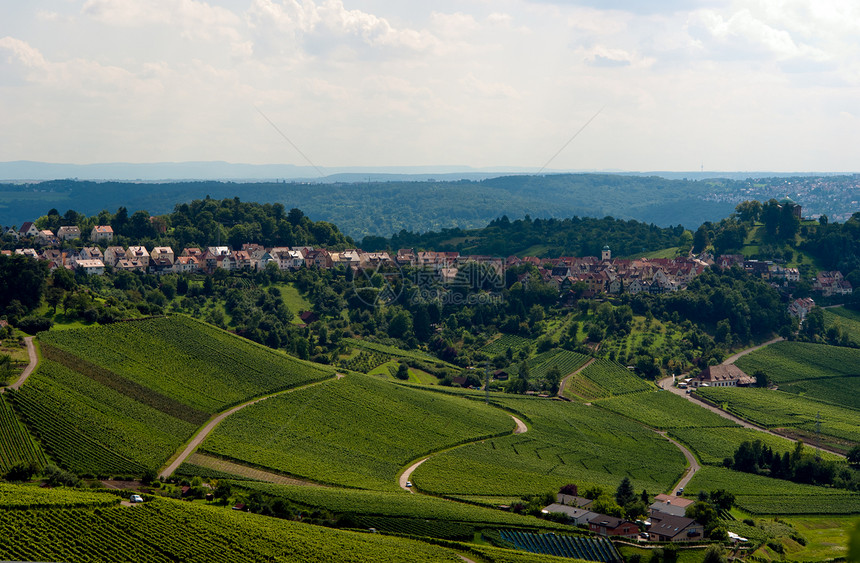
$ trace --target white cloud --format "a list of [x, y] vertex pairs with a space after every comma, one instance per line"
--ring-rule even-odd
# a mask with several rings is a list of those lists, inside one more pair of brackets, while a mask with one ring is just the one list
[[24, 41], [11, 37], [7, 36], [0, 39], [0, 49], [7, 50], [7, 62], [19, 62], [29, 68], [40, 68], [45, 66], [45, 59], [38, 49], [34, 48]]

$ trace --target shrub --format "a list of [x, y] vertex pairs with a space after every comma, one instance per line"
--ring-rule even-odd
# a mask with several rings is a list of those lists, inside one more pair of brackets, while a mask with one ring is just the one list
[[53, 326], [53, 322], [49, 318], [34, 316], [29, 316], [22, 319], [17, 323], [17, 327], [28, 334], [36, 334], [36, 333], [48, 330]]

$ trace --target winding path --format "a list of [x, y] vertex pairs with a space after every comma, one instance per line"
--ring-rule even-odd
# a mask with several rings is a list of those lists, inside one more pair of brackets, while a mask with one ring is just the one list
[[197, 448], [214, 429], [219, 424], [227, 417], [244, 408], [264, 400], [277, 396], [329, 382], [334, 380], [343, 378], [343, 374], [336, 374], [334, 378], [330, 378], [320, 381], [314, 382], [250, 400], [246, 402], [231, 408], [217, 415], [213, 418], [189, 440], [184, 448], [179, 455], [172, 459], [159, 473], [159, 477], [168, 478]]
[[29, 364], [23, 371], [16, 382], [5, 388], [0, 389], [0, 392], [5, 392], [6, 389], [18, 390], [22, 386], [38, 365], [38, 356], [36, 352], [32, 336], [24, 337], [29, 357]]
[[665, 431], [656, 431], [656, 432], [675, 445], [684, 455], [689, 465], [686, 470], [685, 473], [673, 489], [671, 493], [673, 495], [677, 495], [679, 490], [684, 488], [689, 482], [695, 474], [701, 467], [692, 452], [675, 440], [669, 437]]
[[732, 365], [737, 360], [741, 357], [758, 350], [764, 347], [776, 343], [785, 339], [781, 337], [778, 337], [758, 345], [741, 351], [731, 356], [722, 362], [723, 365]]
[[[674, 386], [674, 377], [670, 376], [659, 380], [658, 385], [662, 388], [690, 401], [690, 402], [710, 411], [743, 427], [766, 433], [795, 442], [800, 441], [769, 429], [752, 423], [704, 401], [693, 393], [688, 393], [683, 389], [678, 388]], [[730, 357], [723, 362], [724, 365], [729, 365], [734, 363], [738, 358], [771, 344], [784, 340], [780, 337], [742, 351]], [[804, 442], [804, 447], [806, 447], [844, 457], [842, 454]]]
[[577, 369], [564, 377], [561, 381], [557, 395], [563, 398], [563, 393], [569, 379], [582, 371], [596, 361], [596, 358], [592, 357], [587, 362]]
[[[399, 487], [414, 494], [415, 492], [414, 488], [407, 485], [411, 478], [412, 473], [422, 464], [429, 459], [441, 452], [437, 452], [423, 458], [409, 466], [399, 477]], [[516, 424], [516, 427], [513, 431], [513, 435], [521, 434], [527, 432], [528, 428], [524, 422], [514, 415], [510, 415]], [[483, 441], [484, 438], [467, 442], [454, 447], [457, 448], [477, 442]], [[455, 448], [450, 448], [442, 451], [449, 451]]]

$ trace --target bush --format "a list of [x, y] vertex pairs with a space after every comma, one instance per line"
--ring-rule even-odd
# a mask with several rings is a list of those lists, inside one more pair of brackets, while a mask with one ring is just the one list
[[783, 545], [779, 541], [775, 540], [768, 540], [766, 546], [775, 552], [780, 554], [784, 554], [785, 550]]
[[49, 318], [34, 316], [29, 316], [22, 319], [17, 323], [17, 327], [28, 334], [36, 334], [36, 333], [49, 330], [53, 326], [53, 322]]
[[8, 481], [19, 482], [28, 481], [37, 473], [38, 469], [32, 462], [28, 463], [22, 462], [13, 465], [4, 477]]
[[61, 469], [54, 465], [48, 465], [43, 472], [43, 475], [50, 486], [55, 487], [59, 486], [76, 487], [80, 482], [79, 478], [75, 475], [67, 471]]

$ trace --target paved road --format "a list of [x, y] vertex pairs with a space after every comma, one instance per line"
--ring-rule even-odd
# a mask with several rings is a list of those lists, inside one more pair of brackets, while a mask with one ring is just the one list
[[[406, 482], [410, 481], [412, 473], [422, 464], [436, 454], [432, 454], [416, 462], [407, 468], [399, 477], [399, 486], [403, 489], [408, 491], [411, 493], [415, 493], [414, 487], [408, 487]], [[511, 415], [511, 418], [516, 422], [516, 427], [513, 432], [514, 435], [521, 434], [528, 431], [528, 427], [518, 417]], [[464, 446], [475, 442], [468, 442], [455, 447]]]
[[700, 468], [700, 466], [695, 457], [687, 448], [675, 440], [667, 436], [667, 433], [663, 431], [658, 431], [656, 432], [675, 445], [677, 448], [681, 450], [687, 460], [689, 466], [679, 482], [676, 484], [671, 493], [673, 495], [677, 495], [679, 490], [685, 487]]
[[[215, 427], [227, 417], [244, 408], [269, 398], [318, 385], [332, 381], [332, 379], [326, 379], [286, 390], [266, 396], [254, 399], [233, 407], [219, 414], [212, 419], [194, 436], [190, 440], [179, 456], [175, 458], [172, 462], [159, 473], [160, 477], [168, 478], [196, 449], [209, 434], [213, 431]], [[341, 374], [337, 374], [335, 379], [340, 379], [345, 376]]]
[[771, 344], [784, 340], [781, 336], [773, 339], [756, 346], [746, 349], [735, 354], [726, 359], [723, 363], [723, 365], [729, 365], [734, 364], [736, 360], [743, 356], [753, 352]]
[[[8, 389], [17, 390], [22, 386], [38, 365], [38, 357], [36, 353], [32, 335], [24, 338], [29, 356], [29, 365], [25, 368], [16, 382], [8, 387]], [[5, 392], [5, 388], [0, 390]]]
[[[695, 393], [687, 394], [685, 390], [673, 386], [673, 379], [671, 376], [658, 381], [659, 386], [665, 390], [672, 392], [686, 399], [699, 406], [734, 422], [743, 427], [763, 432], [796, 442], [799, 440], [778, 433], [771, 430], [754, 424], [736, 416], [710, 404], [706, 403], [696, 396]], [[803, 442], [806, 447], [842, 456], [841, 454]]]
[[563, 393], [567, 383], [569, 379], [579, 373], [597, 360], [593, 357], [583, 365], [579, 368], [573, 372], [565, 376], [562, 380], [559, 386], [559, 389], [557, 394], [559, 397], [563, 397]]

